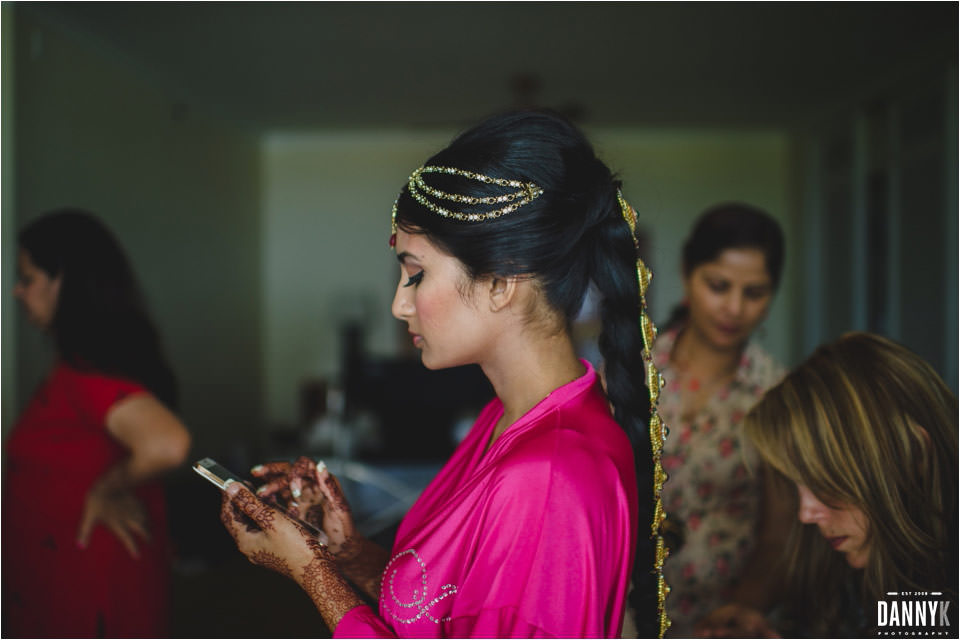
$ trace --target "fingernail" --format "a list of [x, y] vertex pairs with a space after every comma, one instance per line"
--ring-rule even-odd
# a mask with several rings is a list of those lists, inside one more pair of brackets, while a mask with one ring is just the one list
[[294, 499], [299, 499], [300, 496], [301, 498], [302, 493], [301, 489], [298, 487], [292, 487], [291, 489], [291, 493]]
[[317, 468], [318, 473], [323, 473], [327, 468], [324, 461], [320, 460], [321, 461], [318, 461], [316, 466]]
[[228, 479], [224, 487], [224, 492], [231, 496], [236, 495], [240, 490], [241, 484], [231, 479]]
[[251, 473], [255, 474], [258, 473], [264, 469], [262, 468], [264, 468], [262, 464], [258, 464], [251, 469]]
[[266, 492], [267, 486], [265, 485], [260, 487], [256, 490], [256, 494], [258, 495], [262, 495]]

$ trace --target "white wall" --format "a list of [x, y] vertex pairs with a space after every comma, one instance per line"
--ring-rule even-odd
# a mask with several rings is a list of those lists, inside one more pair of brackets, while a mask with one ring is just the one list
[[[15, 215], [17, 227], [47, 209], [68, 205], [91, 209], [111, 227], [127, 250], [142, 285], [180, 384], [181, 414], [194, 432], [196, 448], [207, 454], [234, 441], [249, 441], [260, 424], [260, 273], [259, 150], [256, 138], [235, 132], [156, 87], [123, 58], [100, 50], [86, 41], [17, 9], [16, 211], [4, 199], [4, 221]], [[51, 354], [46, 341], [17, 314], [17, 384], [20, 407], [48, 368]], [[3, 244], [5, 257], [17, 241], [5, 229]]]
[[[383, 131], [268, 135], [263, 142], [263, 310], [266, 411], [269, 423], [292, 424], [297, 418], [297, 390], [304, 377], [335, 377], [338, 364], [337, 327], [343, 318], [362, 317], [369, 321], [368, 345], [373, 352], [391, 353], [395, 350], [396, 324], [388, 309], [399, 275], [393, 253], [387, 247], [391, 204], [411, 171], [451, 139], [453, 131]], [[787, 136], [778, 132], [622, 130], [590, 130], [601, 156], [625, 179], [625, 194], [638, 211], [653, 240], [649, 261], [655, 273], [650, 302], [655, 317], [661, 319], [680, 298], [679, 251], [694, 218], [707, 206], [726, 200], [743, 200], [767, 209], [790, 228], [790, 150]], [[788, 268], [762, 340], [781, 360], [793, 362], [792, 317], [787, 307], [796, 284]], [[800, 255], [792, 241], [788, 245], [788, 265]]]
[[453, 132], [366, 131], [350, 133], [276, 134], [265, 136], [262, 146], [263, 188], [263, 311], [266, 412], [269, 424], [294, 424], [298, 416], [297, 393], [303, 379], [315, 377], [334, 379], [338, 369], [339, 348], [338, 333], [341, 322], [361, 318], [367, 326], [367, 347], [373, 353], [388, 354], [394, 351], [397, 322], [390, 314], [390, 304], [400, 274], [395, 255], [388, 246], [392, 203], [411, 171], [452, 138]]

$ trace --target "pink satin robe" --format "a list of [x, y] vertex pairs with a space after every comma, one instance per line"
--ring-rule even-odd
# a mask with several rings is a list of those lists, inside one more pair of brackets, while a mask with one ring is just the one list
[[392, 557], [383, 575], [378, 615], [365, 605], [348, 611], [335, 630], [336, 637], [619, 637], [637, 536], [637, 489], [632, 449], [621, 427], [614, 421], [594, 370], [585, 362], [587, 374], [557, 389], [511, 426], [483, 453], [503, 408], [496, 398], [484, 409], [465, 440], [408, 512], [398, 531]]

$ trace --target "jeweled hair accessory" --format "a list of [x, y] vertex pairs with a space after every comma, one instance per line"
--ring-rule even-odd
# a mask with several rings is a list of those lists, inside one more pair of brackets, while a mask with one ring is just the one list
[[655, 505], [653, 519], [651, 525], [651, 536], [655, 541], [655, 554], [654, 567], [657, 577], [659, 637], [663, 637], [671, 624], [666, 612], [665, 604], [670, 588], [666, 583], [663, 573], [664, 562], [669, 553], [662, 535], [662, 525], [666, 517], [662, 502], [662, 486], [667, 477], [662, 465], [662, 456], [664, 440], [666, 436], [666, 426], [661, 419], [657, 409], [660, 391], [664, 384], [663, 378], [653, 362], [652, 350], [657, 331], [647, 312], [645, 296], [652, 274], [640, 258], [637, 231], [637, 215], [618, 189], [617, 196], [623, 218], [628, 224], [637, 253], [637, 271], [639, 291], [641, 303], [640, 326], [643, 339], [643, 357], [650, 400], [651, 413], [649, 423], [649, 430], [654, 468], [653, 473], [653, 489]]
[[[420, 204], [435, 213], [446, 218], [464, 222], [480, 222], [496, 218], [513, 212], [543, 194], [543, 189], [534, 183], [516, 180], [491, 177], [473, 172], [449, 167], [431, 166], [423, 166], [413, 172], [408, 181], [408, 189], [411, 196]], [[424, 181], [423, 174], [435, 173], [459, 176], [479, 182], [517, 190], [502, 195], [478, 197], [445, 192], [430, 186]], [[505, 205], [486, 211], [467, 213], [452, 210], [433, 202], [430, 198], [468, 205]], [[396, 217], [397, 213], [397, 201], [393, 206], [390, 244], [394, 247], [397, 229]]]

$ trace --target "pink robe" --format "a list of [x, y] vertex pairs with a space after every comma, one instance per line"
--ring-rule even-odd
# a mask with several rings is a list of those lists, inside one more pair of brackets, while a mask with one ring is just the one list
[[621, 427], [614, 421], [594, 370], [585, 362], [587, 374], [557, 389], [511, 426], [483, 453], [503, 409], [497, 398], [484, 409], [463, 443], [411, 508], [398, 530], [392, 558], [383, 573], [378, 616], [368, 605], [350, 609], [334, 631], [337, 637], [619, 637], [635, 548], [638, 502], [632, 448]]

